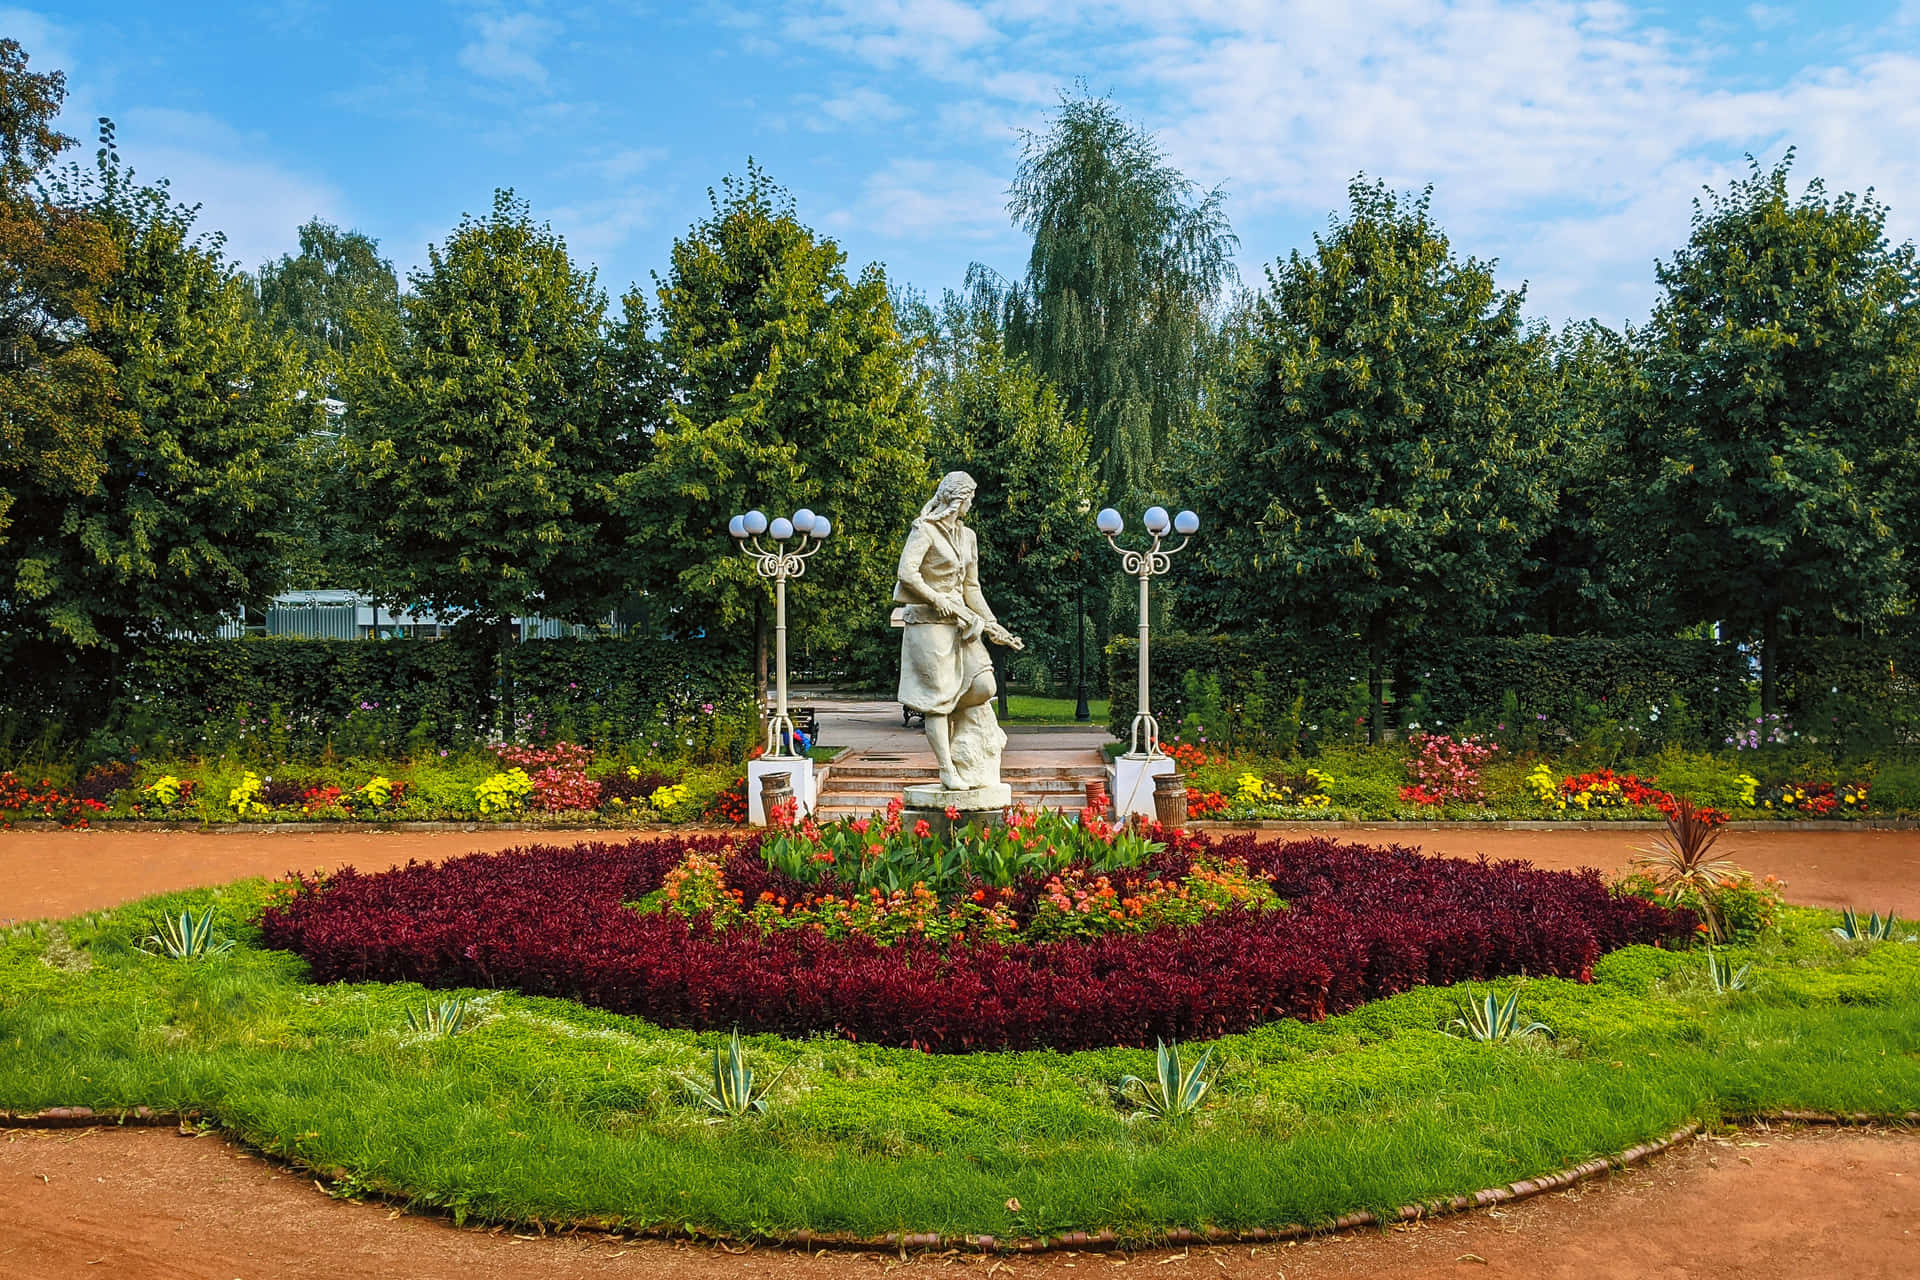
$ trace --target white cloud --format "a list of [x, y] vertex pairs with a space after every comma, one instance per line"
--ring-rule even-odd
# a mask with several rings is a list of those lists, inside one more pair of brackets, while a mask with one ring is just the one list
[[[1893, 206], [1896, 239], [1920, 231], [1920, 52], [1910, 46], [1920, 0], [1902, 5], [1906, 28], [1846, 44], [1854, 50], [1764, 84], [1729, 88], [1718, 59], [1731, 51], [1692, 29], [1667, 29], [1620, 3], [1571, 0], [1353, 0], [1337, 8], [1308, 0], [982, 0], [978, 3], [842, 2], [787, 24], [788, 35], [863, 61], [891, 79], [904, 62], [939, 87], [931, 117], [947, 126], [949, 144], [973, 141], [998, 114], [1036, 129], [1057, 92], [1082, 76], [1095, 92], [1112, 92], [1124, 111], [1154, 127], [1173, 161], [1204, 187], [1227, 181], [1237, 223], [1314, 218], [1344, 207], [1346, 183], [1360, 170], [1402, 189], [1436, 186], [1436, 207], [1461, 251], [1503, 258], [1503, 278], [1530, 278], [1533, 310], [1555, 316], [1593, 312], [1613, 321], [1645, 310], [1653, 291], [1650, 264], [1685, 238], [1687, 204], [1705, 182], [1723, 183], [1748, 151], [1770, 158], [1797, 143], [1799, 175], [1823, 175], [1834, 189], [1874, 188]], [[895, 161], [869, 181], [868, 200], [910, 209], [930, 233], [935, 210], [952, 209], [956, 235], [976, 226], [970, 204], [937, 187], [915, 202]], [[1287, 246], [1249, 243], [1249, 275]], [[1756, 25], [1776, 22], [1779, 13], [1757, 4], [1746, 15]]]
[[859, 227], [870, 235], [895, 240], [935, 236], [976, 243], [1009, 236], [1006, 211], [1006, 176], [974, 166], [914, 158], [895, 158], [865, 180], [857, 206], [832, 212], [825, 221], [837, 232]]
[[530, 12], [501, 15], [475, 14], [473, 21], [479, 38], [464, 46], [457, 55], [458, 63], [467, 70], [485, 78], [506, 82], [518, 82], [542, 88], [547, 84], [548, 73], [538, 54], [552, 36], [554, 28], [548, 21]]
[[836, 127], [868, 127], [897, 121], [907, 114], [906, 109], [886, 93], [863, 86], [816, 102], [813, 107], [817, 114], [809, 126], [821, 131]]
[[260, 142], [206, 115], [169, 109], [137, 108], [126, 111], [118, 127], [119, 150], [143, 182], [166, 177], [176, 200], [202, 205], [198, 227], [226, 233], [228, 256], [248, 270], [297, 247], [297, 227], [315, 215], [337, 222], [348, 221], [340, 193], [330, 184], [291, 171], [268, 155]]

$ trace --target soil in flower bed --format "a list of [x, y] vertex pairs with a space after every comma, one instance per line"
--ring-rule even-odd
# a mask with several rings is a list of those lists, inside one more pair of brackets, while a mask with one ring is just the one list
[[766, 933], [663, 912], [642, 914], [628, 905], [652, 894], [691, 848], [712, 853], [750, 902], [766, 891], [795, 897], [805, 889], [768, 869], [752, 842], [709, 838], [531, 848], [308, 883], [261, 920], [267, 944], [303, 955], [316, 981], [411, 980], [434, 986], [483, 986], [569, 998], [670, 1026], [833, 1035], [937, 1052], [1046, 1047], [1073, 1049], [1219, 1036], [1283, 1017], [1315, 1020], [1412, 987], [1524, 973], [1586, 980], [1601, 954], [1631, 943], [1682, 945], [1695, 927], [1693, 916], [1610, 894], [1597, 872], [1542, 872], [1523, 863], [1433, 859], [1404, 848], [1372, 848], [1317, 839], [1285, 843], [1238, 838], [1176, 842], [1141, 869], [1171, 879], [1187, 874], [1197, 853], [1241, 861], [1290, 905], [1284, 911], [1228, 911], [1185, 927], [1039, 943], [916, 939], [889, 945], [802, 929]]

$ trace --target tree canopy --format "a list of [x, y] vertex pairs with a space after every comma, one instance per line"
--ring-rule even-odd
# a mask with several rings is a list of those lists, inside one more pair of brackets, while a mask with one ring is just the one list
[[1353, 182], [1348, 217], [1318, 236], [1312, 256], [1295, 253], [1269, 273], [1269, 289], [1260, 300], [1252, 371], [1236, 412], [1229, 414], [1205, 491], [1212, 532], [1201, 544], [1212, 608], [1222, 624], [1324, 627], [1365, 636], [1373, 658], [1375, 734], [1381, 729], [1380, 669], [1391, 634], [1444, 618], [1452, 628], [1486, 625], [1512, 595], [1523, 555], [1554, 509], [1553, 418], [1532, 405], [1546, 342], [1521, 325], [1521, 292], [1498, 289], [1489, 263], [1457, 259], [1430, 215], [1427, 195], [1405, 203], [1381, 185]]
[[1797, 200], [1787, 188], [1791, 155], [1769, 171], [1759, 168], [1696, 204], [1689, 242], [1656, 270], [1664, 294], [1641, 338], [1645, 384], [1631, 443], [1639, 483], [1631, 489], [1637, 519], [1663, 529], [1659, 566], [1685, 622], [1722, 622], [1763, 640], [1762, 706], [1772, 711], [1776, 643], [1790, 618], [1818, 629], [1858, 622], [1884, 608], [1898, 588], [1903, 548], [1889, 517], [1897, 508], [1898, 457], [1910, 452], [1915, 435], [1916, 274], [1913, 247], [1888, 245], [1885, 208], [1870, 195], [1829, 197], [1816, 179]]
[[1202, 355], [1211, 335], [1211, 311], [1223, 285], [1232, 279], [1236, 239], [1229, 228], [1219, 187], [1203, 194], [1169, 162], [1150, 134], [1125, 120], [1106, 98], [1066, 96], [1045, 135], [1025, 134], [1022, 159], [1010, 193], [1009, 212], [1034, 239], [1024, 278], [1017, 287], [999, 286], [979, 267], [972, 278], [1005, 312], [1008, 347], [1060, 390], [1068, 413], [1087, 422], [1093, 462], [1108, 501], [1132, 503], [1155, 490], [1169, 440], [1187, 426], [1202, 402], [1207, 373]]
[[618, 550], [622, 533], [612, 515], [613, 485], [624, 464], [604, 410], [611, 377], [601, 335], [606, 302], [591, 272], [575, 268], [561, 239], [509, 191], [502, 189], [485, 217], [466, 216], [443, 244], [430, 247], [428, 266], [411, 276], [400, 335], [372, 333], [354, 349], [348, 382], [347, 457], [370, 538], [364, 586], [393, 606], [422, 604], [463, 616], [469, 627], [487, 629], [523, 613], [584, 621], [609, 608], [622, 589]]
[[907, 379], [908, 348], [895, 320], [884, 274], [875, 266], [849, 279], [840, 247], [801, 224], [786, 193], [753, 164], [711, 196], [711, 214], [674, 243], [667, 275], [657, 282], [657, 369], [630, 355], [637, 382], [665, 388], [642, 460], [625, 484], [625, 510], [632, 529], [631, 553], [645, 587], [674, 608], [673, 630], [743, 633], [740, 626], [768, 586], [725, 535], [729, 516], [756, 507], [776, 514], [807, 506], [832, 520], [836, 532], [806, 570], [807, 588], [789, 594], [790, 623], [821, 650], [864, 650], [876, 679], [900, 539], [930, 489], [925, 418], [913, 406]]

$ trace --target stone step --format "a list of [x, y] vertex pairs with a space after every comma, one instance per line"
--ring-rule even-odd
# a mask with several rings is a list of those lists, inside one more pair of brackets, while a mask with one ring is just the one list
[[[1002, 780], [1011, 783], [1024, 778], [1049, 778], [1060, 777], [1092, 780], [1105, 776], [1107, 771], [1104, 765], [1089, 763], [1085, 764], [1034, 766], [1003, 766], [1000, 772]], [[917, 764], [883, 765], [860, 763], [833, 766], [833, 774], [838, 777], [883, 779], [923, 777], [935, 772], [931, 760]]]

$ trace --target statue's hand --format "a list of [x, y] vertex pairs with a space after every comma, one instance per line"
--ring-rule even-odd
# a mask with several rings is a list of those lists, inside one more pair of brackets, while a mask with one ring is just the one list
[[1000, 645], [1019, 651], [1024, 649], [1024, 641], [996, 622], [988, 625], [986, 632], [988, 639]]

